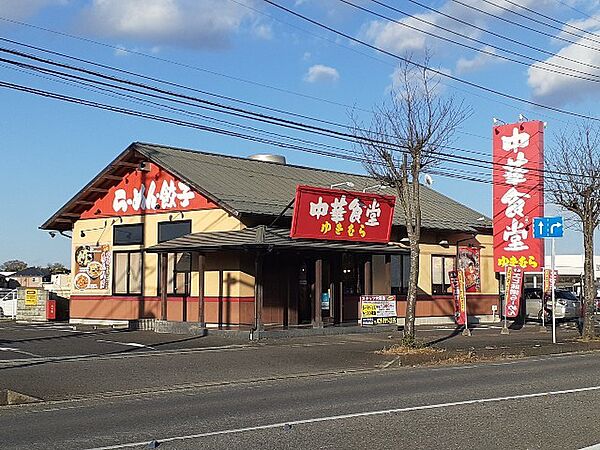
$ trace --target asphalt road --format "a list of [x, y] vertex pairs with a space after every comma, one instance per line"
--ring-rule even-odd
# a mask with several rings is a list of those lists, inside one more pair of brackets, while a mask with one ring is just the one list
[[[122, 448], [144, 448], [151, 439], [159, 440], [161, 449], [233, 448], [408, 448], [581, 448], [600, 442], [598, 420], [600, 409], [600, 354], [563, 355], [459, 367], [376, 369], [354, 372], [253, 381], [250, 373], [247, 381], [222, 385], [181, 387], [175, 390], [159, 389], [146, 393], [124, 393], [3, 408], [0, 412], [0, 444], [2, 448]], [[116, 371], [110, 375], [114, 379], [127, 378], [128, 372]]]

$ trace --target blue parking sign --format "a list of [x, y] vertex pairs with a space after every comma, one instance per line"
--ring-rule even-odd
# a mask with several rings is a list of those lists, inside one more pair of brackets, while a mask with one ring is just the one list
[[557, 216], [559, 217], [542, 217], [534, 218], [533, 224], [534, 238], [558, 238], [563, 237], [564, 234], [563, 217]]

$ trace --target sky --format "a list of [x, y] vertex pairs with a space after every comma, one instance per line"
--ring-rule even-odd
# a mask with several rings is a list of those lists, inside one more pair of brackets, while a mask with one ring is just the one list
[[[402, 2], [354, 0], [348, 2], [375, 12], [378, 16], [338, 0], [303, 0], [275, 2], [353, 38], [342, 37], [258, 0], [0, 0], [0, 47], [157, 86], [183, 94], [330, 128], [312, 118], [348, 125], [352, 113], [368, 124], [372, 111], [399, 87], [396, 54], [421, 62], [425, 53], [430, 54], [429, 66], [446, 76], [440, 76], [439, 94], [463, 101], [474, 112], [454, 135], [454, 147], [466, 150], [456, 154], [490, 161], [492, 118], [515, 123], [520, 115], [547, 122], [545, 147], [550, 149], [556, 134], [574, 127], [575, 117], [546, 108], [558, 108], [598, 118], [600, 93], [594, 78], [600, 76], [600, 2], [593, 0], [520, 0], [521, 9], [511, 0], [407, 0]], [[177, 125], [69, 103], [0, 85], [0, 188], [5, 196], [0, 214], [0, 260], [21, 259], [32, 265], [69, 261], [70, 241], [60, 235], [52, 238], [38, 227], [132, 142], [142, 141], [240, 156], [266, 152], [285, 155], [289, 163], [363, 173], [361, 165], [341, 157], [333, 158]], [[219, 128], [229, 128], [217, 119], [351, 150], [347, 143], [203, 110], [153, 103], [79, 85], [0, 60], [0, 81], [85, 100]], [[491, 217], [492, 185], [433, 174], [433, 188]], [[581, 253], [581, 235], [573, 228], [557, 244], [557, 253]], [[492, 179], [489, 170], [441, 162], [441, 169], [477, 178]], [[473, 87], [478, 85], [543, 105], [532, 106]], [[33, 61], [1, 51], [0, 58], [29, 63]], [[136, 75], [167, 81], [170, 85], [142, 79]], [[547, 215], [561, 212], [547, 204]], [[569, 67], [571, 76], [555, 73]], [[104, 65], [101, 69], [82, 60]], [[284, 116], [284, 111], [304, 116]], [[260, 109], [255, 104], [280, 111]]]

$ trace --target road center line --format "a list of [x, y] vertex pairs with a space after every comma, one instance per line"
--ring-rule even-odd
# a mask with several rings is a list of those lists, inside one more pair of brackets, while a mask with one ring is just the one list
[[[214, 436], [227, 435], [270, 429], [283, 428], [289, 426], [335, 421], [363, 417], [394, 414], [417, 411], [440, 409], [459, 406], [489, 403], [534, 398], [546, 397], [593, 391], [600, 391], [600, 386], [592, 386], [581, 388], [525, 394], [520, 395], [477, 399], [418, 406], [380, 410], [321, 417], [247, 427], [214, 431], [209, 432], [162, 438], [156, 439], [160, 443], [188, 440]], [[86, 450], [111, 450], [115, 449], [136, 447], [146, 445], [148, 441], [142, 442], [132, 442], [109, 446], [91, 448]]]

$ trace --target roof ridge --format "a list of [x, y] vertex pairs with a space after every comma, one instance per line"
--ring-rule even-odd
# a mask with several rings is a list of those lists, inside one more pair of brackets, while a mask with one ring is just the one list
[[132, 143], [136, 146], [140, 146], [157, 147], [172, 150], [195, 154], [200, 154], [217, 157], [227, 158], [245, 161], [249, 161], [253, 163], [291, 167], [312, 171], [317, 171], [362, 177], [368, 179], [375, 179], [367, 174], [362, 174], [354, 172], [347, 172], [335, 170], [288, 163], [283, 164], [275, 162], [251, 159], [248, 157], [218, 153], [209, 151], [192, 149], [188, 148], [176, 147], [166, 145], [135, 141], [137, 142]]

